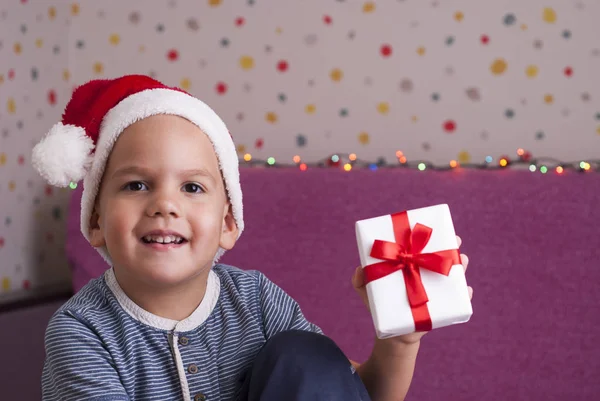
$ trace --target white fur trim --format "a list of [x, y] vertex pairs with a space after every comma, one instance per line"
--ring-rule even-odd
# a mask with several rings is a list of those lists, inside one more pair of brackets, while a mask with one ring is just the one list
[[49, 183], [58, 187], [66, 187], [72, 182], [76, 183], [83, 179], [88, 169], [92, 162], [91, 152], [94, 148], [94, 144], [91, 138], [87, 136], [85, 130], [80, 127], [72, 125], [64, 125], [59, 122], [52, 127], [51, 129], [33, 149], [32, 154], [32, 164], [41, 176]]
[[[212, 143], [219, 162], [219, 166], [225, 183], [229, 199], [232, 205], [233, 216], [239, 231], [238, 239], [244, 228], [242, 194], [239, 176], [239, 163], [234, 143], [225, 124], [217, 114], [205, 103], [185, 93], [168, 89], [149, 89], [129, 96], [110, 110], [103, 119], [93, 161], [90, 172], [85, 176], [81, 207], [81, 229], [85, 238], [89, 240], [89, 224], [95, 201], [108, 158], [117, 139], [124, 129], [136, 122], [150, 116], [162, 114], [175, 115], [185, 118], [199, 127], [209, 138]], [[100, 248], [99, 252], [108, 263], [113, 265], [106, 249]], [[226, 251], [220, 247], [213, 262], [215, 264]]]

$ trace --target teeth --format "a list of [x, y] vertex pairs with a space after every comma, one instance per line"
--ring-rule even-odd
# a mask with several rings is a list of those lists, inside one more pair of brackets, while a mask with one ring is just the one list
[[176, 236], [171, 235], [165, 236], [156, 236], [148, 235], [143, 238], [144, 241], [149, 243], [153, 242], [156, 243], [160, 243], [167, 244], [172, 243], [179, 244], [183, 242], [183, 238]]

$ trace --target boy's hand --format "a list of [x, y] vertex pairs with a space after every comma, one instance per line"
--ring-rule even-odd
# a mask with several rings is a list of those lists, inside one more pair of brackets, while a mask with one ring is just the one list
[[[352, 278], [352, 284], [355, 289], [367, 307], [369, 309], [369, 304], [368, 297], [364, 280], [363, 269], [359, 266], [356, 270]], [[420, 340], [427, 332], [415, 332], [408, 334], [394, 337], [379, 341], [392, 342], [406, 344], [413, 344], [419, 342]], [[469, 261], [468, 257], [464, 254], [460, 254], [462, 263], [466, 273], [466, 271]], [[473, 293], [473, 289], [469, 285], [468, 289], [470, 298], [472, 299]], [[459, 249], [462, 242], [460, 237], [458, 235], [457, 238]]]

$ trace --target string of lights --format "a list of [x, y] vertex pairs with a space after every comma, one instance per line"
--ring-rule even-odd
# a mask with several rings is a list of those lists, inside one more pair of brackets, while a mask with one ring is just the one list
[[265, 160], [255, 159], [250, 153], [246, 153], [240, 161], [243, 166], [275, 167], [282, 168], [298, 168], [302, 171], [312, 168], [337, 168], [349, 171], [358, 168], [367, 168], [374, 171], [383, 168], [400, 168], [417, 169], [421, 171], [429, 170], [442, 171], [450, 171], [461, 169], [499, 170], [509, 168], [526, 168], [532, 172], [539, 172], [543, 174], [553, 171], [558, 174], [562, 174], [568, 170], [580, 172], [600, 172], [600, 160], [582, 160], [571, 162], [564, 162], [552, 157], [542, 157], [534, 158], [530, 152], [520, 148], [516, 151], [516, 157], [502, 156], [496, 159], [491, 156], [486, 156], [483, 163], [460, 163], [456, 160], [451, 160], [447, 165], [439, 165], [423, 160], [409, 160], [400, 149], [396, 153], [397, 163], [388, 163], [383, 157], [374, 162], [359, 159], [355, 153], [337, 153], [315, 162], [303, 162], [299, 155], [294, 156], [291, 163], [277, 162], [274, 157], [270, 157]]

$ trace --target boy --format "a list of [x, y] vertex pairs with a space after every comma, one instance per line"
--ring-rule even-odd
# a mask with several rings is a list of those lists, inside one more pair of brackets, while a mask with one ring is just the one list
[[[371, 358], [362, 366], [350, 363], [339, 348], [314, 325], [307, 321], [295, 301], [258, 271], [243, 271], [217, 262], [224, 252], [232, 248], [244, 229], [237, 152], [225, 124], [206, 104], [184, 92], [144, 76], [127, 76], [112, 80], [95, 80], [77, 88], [60, 122], [33, 149], [33, 165], [47, 181], [60, 187], [84, 179], [81, 219], [82, 233], [112, 267], [101, 277], [90, 282], [52, 316], [46, 334], [46, 360], [42, 377], [43, 400], [306, 400], [403, 400], [410, 383], [422, 332], [377, 342]], [[360, 268], [352, 280], [363, 300], [367, 301]]]

